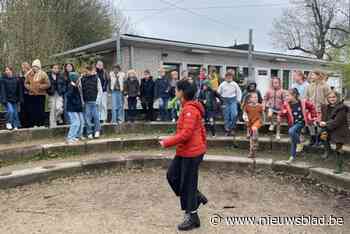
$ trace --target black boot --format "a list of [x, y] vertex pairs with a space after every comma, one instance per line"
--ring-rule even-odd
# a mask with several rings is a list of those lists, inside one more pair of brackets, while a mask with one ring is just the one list
[[178, 225], [178, 230], [181, 231], [186, 231], [201, 227], [200, 226], [200, 221], [199, 217], [197, 213], [186, 213], [184, 217], [184, 221], [182, 223]]
[[343, 157], [340, 152], [336, 152], [336, 169], [334, 170], [334, 174], [341, 174], [343, 171]]
[[199, 191], [197, 196], [198, 204], [198, 208], [202, 203], [202, 205], [206, 205], [208, 201], [208, 199], [200, 192]]

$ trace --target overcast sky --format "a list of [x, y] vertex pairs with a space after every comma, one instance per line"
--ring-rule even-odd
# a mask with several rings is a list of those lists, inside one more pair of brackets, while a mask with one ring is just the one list
[[[121, 0], [121, 7], [126, 15], [130, 17], [135, 26], [137, 33], [141, 35], [177, 40], [226, 46], [233, 45], [235, 40], [239, 43], [248, 43], [248, 32], [249, 28], [254, 28], [254, 42], [256, 50], [273, 51], [286, 52], [273, 47], [269, 34], [271, 30], [273, 19], [280, 16], [283, 8], [287, 7], [289, 0], [211, 0], [130, 0]], [[174, 3], [180, 7], [185, 8], [195, 13], [187, 12], [184, 10], [174, 8], [163, 1]], [[150, 9], [163, 9], [158, 11], [146, 11]], [[198, 8], [205, 8], [212, 7], [209, 9], [195, 9]], [[132, 10], [142, 9], [142, 11], [134, 11]], [[206, 16], [199, 16], [195, 14], [200, 14]]]

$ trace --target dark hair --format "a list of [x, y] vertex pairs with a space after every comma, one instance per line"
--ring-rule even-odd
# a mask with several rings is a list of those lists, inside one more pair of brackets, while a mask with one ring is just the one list
[[12, 66], [8, 65], [6, 65], [3, 70], [3, 74], [5, 77], [5, 73], [6, 69], [9, 69], [12, 73], [13, 77], [15, 75], [14, 72], [14, 70]]
[[147, 69], [143, 71], [145, 72], [143, 73], [151, 75], [151, 73], [149, 69]]
[[182, 91], [184, 95], [184, 99], [188, 101], [193, 100], [194, 100], [197, 89], [195, 85], [190, 83], [188, 80], [181, 80], [177, 82], [177, 90]]
[[55, 63], [51, 65], [51, 69], [55, 67], [56, 66], [61, 66], [57, 63]]
[[300, 94], [297, 88], [292, 88], [287, 91], [294, 96], [298, 101], [299, 99]]
[[74, 64], [70, 63], [66, 63], [64, 66], [64, 76], [65, 80], [69, 80], [69, 72], [67, 70], [67, 66], [70, 65], [72, 66], [72, 71], [70, 72], [75, 72], [75, 69]]
[[118, 69], [120, 72], [121, 70], [121, 66], [118, 64], [116, 64], [112, 67]]

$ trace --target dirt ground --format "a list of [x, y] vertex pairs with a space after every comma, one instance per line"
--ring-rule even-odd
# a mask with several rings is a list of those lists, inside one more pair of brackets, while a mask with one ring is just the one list
[[[59, 179], [46, 183], [38, 184], [7, 190], [0, 191], [0, 234], [59, 234], [63, 233], [68, 234], [141, 233], [177, 233], [176, 226], [181, 220], [183, 215], [179, 208], [179, 200], [173, 194], [167, 184], [165, 176], [166, 170], [156, 168], [143, 171], [109, 172]], [[277, 234], [306, 233], [333, 233], [337, 234], [348, 233], [350, 226], [350, 203], [348, 197], [320, 192], [317, 187], [290, 181], [283, 177], [266, 176], [209, 171], [202, 170], [200, 174], [200, 190], [207, 195], [209, 202], [206, 206], [200, 208], [201, 228], [190, 233], [238, 233], [242, 234], [259, 233]], [[265, 225], [227, 225], [223, 222], [216, 226], [211, 225], [209, 221], [216, 214], [223, 216], [290, 216], [311, 215], [315, 216], [332, 215], [344, 218], [344, 226], [303, 226], [281, 225], [277, 226]]]

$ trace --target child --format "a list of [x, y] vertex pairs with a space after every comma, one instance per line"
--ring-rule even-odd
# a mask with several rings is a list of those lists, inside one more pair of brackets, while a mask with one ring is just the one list
[[201, 67], [200, 69], [200, 73], [198, 78], [199, 80], [199, 87], [197, 88], [202, 89], [202, 86], [205, 80], [207, 80], [207, 69], [205, 67]]
[[154, 93], [155, 83], [151, 74], [149, 70], [145, 70], [144, 73], [144, 77], [141, 81], [140, 91], [141, 99], [142, 106], [145, 113], [145, 120], [148, 121], [153, 121], [154, 115], [153, 107], [154, 103]]
[[209, 75], [210, 82], [212, 90], [217, 91], [220, 84], [220, 78], [216, 71], [216, 68], [212, 66], [211, 66], [209, 70], [210, 70]]
[[251, 158], [255, 158], [258, 145], [258, 129], [261, 128], [262, 124], [263, 105], [259, 103], [258, 98], [258, 94], [256, 93], [249, 93], [247, 97], [247, 101], [245, 105], [243, 110], [244, 112], [244, 118], [247, 123], [247, 127], [250, 135], [250, 152], [248, 157]]
[[[325, 104], [326, 104], [327, 95], [331, 90], [329, 86], [326, 81], [328, 78], [327, 74], [321, 71], [315, 70], [317, 71], [312, 71], [310, 75], [310, 84], [307, 88], [306, 93], [306, 99], [313, 103], [315, 105], [318, 116], [319, 120], [320, 119], [321, 113], [321, 106]], [[308, 125], [311, 137], [310, 146], [318, 145], [319, 143], [318, 138], [318, 134], [319, 130], [317, 126], [312, 125]]]
[[70, 119], [70, 126], [67, 138], [67, 143], [69, 144], [73, 144], [79, 141], [79, 139], [83, 139], [82, 137], [84, 125], [83, 105], [80, 93], [79, 82], [79, 74], [74, 72], [70, 72], [69, 77], [70, 83], [68, 84], [66, 97], [67, 95], [67, 109], [68, 115]]
[[219, 87], [217, 91], [218, 95], [219, 94], [223, 101], [224, 105], [223, 111], [225, 126], [225, 130], [226, 134], [224, 135], [229, 136], [234, 135], [233, 131], [236, 125], [237, 115], [237, 103], [240, 103], [242, 94], [241, 90], [237, 83], [233, 81], [234, 77], [234, 73], [228, 72], [227, 72], [225, 76], [225, 80]]
[[159, 77], [155, 82], [155, 98], [159, 100], [159, 104], [160, 120], [163, 121], [168, 121], [169, 119], [169, 114], [167, 109], [169, 100], [170, 98], [170, 83], [166, 76], [166, 73], [163, 67], [159, 71]]
[[170, 93], [169, 91], [170, 96], [170, 100], [168, 104], [168, 109], [169, 109], [172, 121], [172, 122], [176, 122], [178, 116], [178, 112], [180, 108], [180, 104], [175, 94], [176, 87], [176, 83], [177, 83], [179, 79], [178, 72], [176, 71], [172, 71], [170, 75], [171, 75], [170, 84]]
[[274, 131], [276, 124], [276, 140], [280, 140], [280, 122], [276, 121], [278, 115], [280, 111], [285, 98], [285, 92], [282, 88], [281, 82], [280, 78], [276, 77], [273, 77], [271, 83], [271, 87], [267, 92], [264, 98], [265, 105], [264, 105], [267, 110], [267, 117], [271, 124], [270, 123], [269, 131]]
[[67, 82], [64, 78], [60, 73], [59, 66], [58, 64], [54, 64], [51, 68], [51, 73], [48, 75], [50, 82], [51, 85], [47, 92], [48, 92], [49, 97], [50, 109], [49, 125], [51, 129], [57, 126], [57, 122], [58, 122], [63, 125], [62, 113], [63, 115], [64, 109], [64, 103], [63, 98], [67, 90]]
[[169, 109], [171, 113], [172, 121], [173, 122], [175, 123], [177, 120], [180, 112], [181, 106], [180, 100], [176, 97], [175, 97], [169, 101], [168, 104], [168, 109]]
[[181, 209], [185, 211], [185, 217], [183, 222], [178, 227], [179, 231], [189, 230], [200, 227], [200, 221], [197, 212], [197, 210], [200, 204], [206, 204], [208, 201], [205, 196], [198, 191], [198, 172], [199, 166], [207, 149], [206, 134], [202, 119], [204, 115], [204, 108], [200, 103], [194, 100], [196, 92], [196, 86], [185, 80], [182, 80], [177, 83], [176, 95], [181, 102], [182, 108], [177, 125], [177, 130], [175, 135], [160, 141], [161, 146], [166, 148], [177, 145], [176, 154], [167, 172], [167, 179], [175, 194], [180, 197]]
[[347, 116], [350, 109], [344, 104], [341, 101], [338, 94], [334, 91], [330, 91], [327, 96], [328, 105], [321, 105], [321, 118], [320, 127], [324, 128], [327, 136], [323, 138], [321, 133], [321, 139], [324, 140], [325, 146], [325, 153], [324, 158], [327, 158], [331, 149], [330, 142], [335, 143], [336, 145], [336, 168], [334, 173], [338, 174], [342, 173], [343, 167], [343, 158], [342, 151], [343, 145], [349, 141], [350, 133]]
[[83, 100], [85, 105], [85, 117], [87, 124], [87, 134], [89, 139], [98, 138], [100, 137], [100, 131], [101, 129], [99, 116], [97, 102], [98, 104], [102, 94], [102, 88], [100, 80], [96, 74], [93, 67], [90, 65], [86, 65], [82, 70], [82, 77], [81, 81], [82, 91]]
[[8, 66], [6, 66], [2, 80], [1, 90], [2, 102], [6, 109], [6, 117], [7, 121], [6, 128], [9, 130], [15, 129], [16, 130], [21, 127], [21, 126], [18, 114], [17, 107], [18, 103], [22, 102], [23, 100], [23, 94], [20, 80], [16, 77], [15, 76], [12, 67]]
[[205, 121], [206, 125], [208, 125], [212, 135], [214, 137], [216, 136], [215, 125], [215, 115], [216, 93], [211, 89], [209, 81], [204, 81], [202, 86], [202, 90], [200, 92], [199, 97], [199, 101], [204, 105], [205, 109]]
[[291, 155], [287, 163], [291, 163], [295, 160], [297, 151], [297, 147], [300, 142], [300, 137], [301, 131], [305, 125], [313, 123], [317, 118], [317, 114], [314, 106], [311, 102], [304, 100], [300, 100], [298, 90], [296, 89], [289, 89], [286, 97], [286, 101], [282, 106], [280, 113], [279, 111], [278, 122], [282, 118], [287, 118], [289, 127], [288, 133], [291, 141]]
[[136, 118], [137, 103], [137, 99], [140, 95], [140, 85], [135, 70], [129, 70], [127, 74], [127, 79], [125, 80], [124, 87], [124, 95], [127, 96], [128, 106], [128, 120], [132, 122], [134, 122]]
[[295, 83], [293, 86], [294, 89], [295, 87], [298, 91], [300, 95], [300, 98], [303, 99], [305, 98], [306, 94], [307, 87], [309, 86], [309, 83], [308, 83], [304, 74], [302, 71], [298, 71], [298, 70], [293, 72], [293, 79]]
[[125, 74], [121, 69], [121, 65], [117, 64], [113, 66], [113, 70], [110, 73], [110, 87], [112, 98], [112, 124], [118, 124], [122, 122], [124, 122], [124, 98], [123, 94], [124, 82]]

